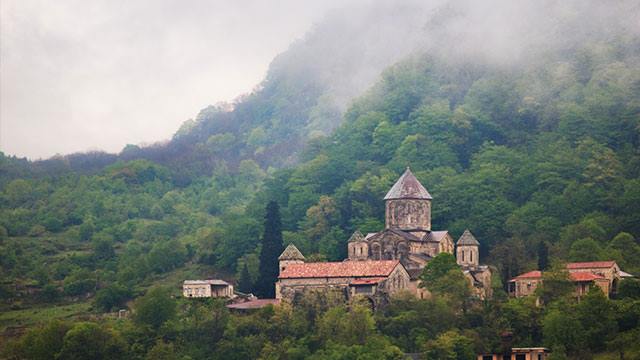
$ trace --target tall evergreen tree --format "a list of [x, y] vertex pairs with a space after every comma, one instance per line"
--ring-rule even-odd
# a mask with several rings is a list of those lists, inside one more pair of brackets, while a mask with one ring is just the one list
[[538, 269], [542, 271], [547, 269], [549, 265], [548, 254], [548, 248], [545, 241], [540, 241], [538, 245], [537, 254], [538, 252]]
[[270, 201], [266, 208], [264, 227], [264, 233], [262, 239], [262, 247], [260, 255], [259, 274], [258, 280], [254, 287], [258, 296], [264, 298], [273, 298], [275, 295], [275, 289], [274, 285], [278, 275], [279, 270], [278, 257], [282, 253], [283, 249], [282, 229], [280, 213], [278, 204], [274, 201]]
[[243, 269], [242, 269], [238, 283], [238, 290], [243, 293], [247, 293], [251, 292], [252, 285], [248, 268], [246, 264], [244, 264]]

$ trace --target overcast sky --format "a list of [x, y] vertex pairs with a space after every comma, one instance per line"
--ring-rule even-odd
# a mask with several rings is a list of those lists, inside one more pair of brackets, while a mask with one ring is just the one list
[[264, 76], [271, 60], [294, 40], [302, 37], [326, 12], [345, 2], [337, 0], [300, 1], [296, 0], [243, 1], [115, 0], [0, 0], [0, 150], [9, 155], [25, 156], [34, 159], [95, 149], [117, 152], [126, 144], [149, 143], [170, 138], [184, 120], [192, 118], [207, 105], [230, 100], [251, 90]]

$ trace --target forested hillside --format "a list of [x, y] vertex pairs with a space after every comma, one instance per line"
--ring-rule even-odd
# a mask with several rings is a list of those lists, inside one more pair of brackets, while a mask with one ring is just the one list
[[[282, 201], [288, 230], [298, 231], [300, 244], [307, 252], [322, 251], [323, 241], [342, 241], [337, 249], [344, 249], [345, 233], [330, 240], [325, 239], [334, 231], [375, 231], [383, 226], [383, 197], [404, 167], [409, 165], [433, 195], [434, 227], [461, 234], [465, 227], [472, 229], [482, 241], [484, 255], [512, 275], [526, 268], [538, 241], [553, 244], [553, 255], [567, 259], [585, 259], [616, 258], [623, 266], [639, 270], [634, 256], [624, 258], [627, 247], [637, 248], [635, 244], [610, 242], [620, 231], [638, 235], [639, 160], [638, 153], [639, 70], [637, 52], [626, 53], [614, 45], [602, 45], [597, 50], [603, 62], [592, 65], [593, 49], [585, 48], [541, 67], [535, 66], [507, 71], [488, 66], [468, 71], [466, 67], [453, 67], [429, 56], [418, 56], [386, 70], [381, 82], [366, 96], [358, 100], [345, 115], [345, 123], [333, 136], [306, 151], [306, 161], [294, 170], [278, 172], [266, 192]], [[335, 253], [332, 258], [340, 258], [345, 254]], [[499, 261], [513, 261], [514, 269], [508, 264]]]
[[[517, 345], [557, 345], [557, 351], [576, 357], [631, 345], [614, 343], [616, 339], [632, 339], [638, 332], [640, 295], [631, 291], [628, 302], [614, 303], [595, 295], [579, 305], [562, 298], [545, 310], [525, 301], [505, 301], [500, 290], [512, 276], [538, 267], [539, 248], [548, 248], [551, 262], [615, 259], [625, 272], [640, 274], [640, 40], [637, 23], [638, 5], [631, 2], [611, 6], [589, 2], [548, 3], [553, 7], [535, 8], [527, 21], [504, 24], [507, 34], [528, 34], [516, 48], [505, 47], [514, 39], [492, 38], [483, 22], [487, 14], [465, 8], [469, 3], [448, 4], [409, 25], [425, 37], [402, 51], [417, 50], [383, 71], [373, 86], [353, 101], [346, 101], [364, 88], [359, 79], [373, 77], [370, 72], [343, 78], [371, 61], [375, 70], [396, 59], [389, 56], [343, 61], [365, 47], [356, 38], [311, 49], [309, 44], [327, 44], [335, 37], [325, 32], [334, 27], [357, 34], [369, 26], [340, 27], [351, 23], [343, 18], [319, 27], [275, 61], [261, 87], [229, 109], [208, 107], [195, 120], [186, 123], [168, 144], [144, 148], [127, 147], [117, 156], [97, 155], [102, 164], [73, 165], [68, 158], [34, 164], [3, 156], [0, 201], [0, 262], [3, 308], [2, 328], [17, 323], [31, 325], [39, 321], [19, 318], [18, 311], [54, 304], [88, 304], [79, 314], [98, 314], [121, 308], [157, 283], [175, 287], [187, 276], [218, 276], [230, 280], [237, 279], [246, 263], [252, 282], [258, 278], [258, 257], [264, 209], [270, 199], [281, 206], [285, 243], [293, 243], [311, 260], [341, 260], [346, 256], [346, 242], [352, 231], [378, 231], [384, 226], [384, 194], [408, 165], [433, 196], [433, 228], [450, 231], [456, 239], [468, 227], [480, 241], [482, 261], [496, 268], [497, 301], [461, 315], [460, 305], [440, 299], [423, 303], [404, 298], [374, 319], [366, 309], [348, 309], [267, 310], [249, 317], [230, 317], [220, 304], [174, 305], [164, 327], [141, 321], [114, 326], [116, 348], [134, 358], [154, 357], [151, 351], [188, 355], [194, 358], [240, 356], [271, 358], [339, 358], [340, 353], [381, 354], [394, 359], [402, 352], [433, 352], [430, 358], [464, 358], [474, 351], [497, 349], [503, 329], [512, 329]], [[588, 313], [602, 304], [608, 327], [588, 332], [595, 321]], [[314, 69], [316, 50], [328, 57], [344, 46], [350, 50]], [[489, 40], [482, 47], [464, 30], [468, 20]], [[563, 324], [579, 324], [582, 338], [562, 339]], [[439, 351], [457, 346], [459, 357], [439, 357]], [[66, 333], [71, 325], [54, 323], [48, 331]], [[203, 340], [199, 331], [209, 331], [214, 340], [204, 345]], [[565, 308], [574, 309], [578, 317], [562, 318]], [[348, 338], [352, 331], [362, 331], [364, 339]], [[379, 47], [406, 33], [395, 33]], [[198, 311], [207, 312], [199, 324]]]

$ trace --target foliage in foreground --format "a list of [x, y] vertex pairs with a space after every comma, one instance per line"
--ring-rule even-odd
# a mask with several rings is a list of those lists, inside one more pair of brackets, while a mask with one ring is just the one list
[[[509, 332], [512, 336], [511, 346], [520, 347], [546, 345], [554, 351], [554, 357], [566, 356], [571, 359], [589, 359], [595, 354], [608, 352], [631, 358], [640, 355], [640, 348], [635, 340], [640, 330], [640, 298], [625, 297], [617, 300], [609, 300], [596, 288], [579, 301], [571, 296], [560, 296], [543, 307], [536, 306], [534, 298], [510, 299], [499, 295], [485, 302], [473, 301], [464, 312], [456, 302], [450, 302], [450, 290], [434, 291], [432, 299], [420, 300], [407, 293], [394, 297], [388, 306], [375, 313], [366, 305], [366, 301], [328, 307], [314, 294], [309, 295], [295, 307], [287, 305], [271, 306], [245, 314], [230, 313], [222, 301], [211, 299], [173, 299], [165, 289], [155, 287], [137, 301], [132, 319], [69, 323], [57, 321], [32, 329], [20, 339], [6, 345], [3, 356], [12, 359], [232, 359], [403, 359], [403, 353], [420, 353], [426, 359], [473, 359], [475, 354], [483, 352], [502, 352], [506, 349], [502, 333]], [[449, 274], [445, 273], [441, 278], [446, 279]]]

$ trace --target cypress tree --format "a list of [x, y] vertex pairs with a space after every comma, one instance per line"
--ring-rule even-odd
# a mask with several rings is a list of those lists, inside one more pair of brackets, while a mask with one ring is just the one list
[[245, 264], [244, 264], [238, 283], [238, 290], [243, 293], [249, 293], [251, 292], [251, 288], [252, 286], [250, 276], [247, 265]]
[[541, 272], [542, 271], [547, 269], [549, 264], [548, 255], [548, 248], [545, 242], [544, 241], [540, 241], [538, 245], [537, 254], [538, 252], [538, 268]]
[[259, 276], [257, 283], [255, 285], [255, 290], [258, 296], [262, 298], [275, 298], [275, 285], [279, 271], [278, 257], [282, 253], [283, 249], [282, 229], [280, 213], [278, 204], [274, 201], [270, 201], [266, 208], [264, 227], [264, 231], [262, 239], [262, 247], [260, 255]]

